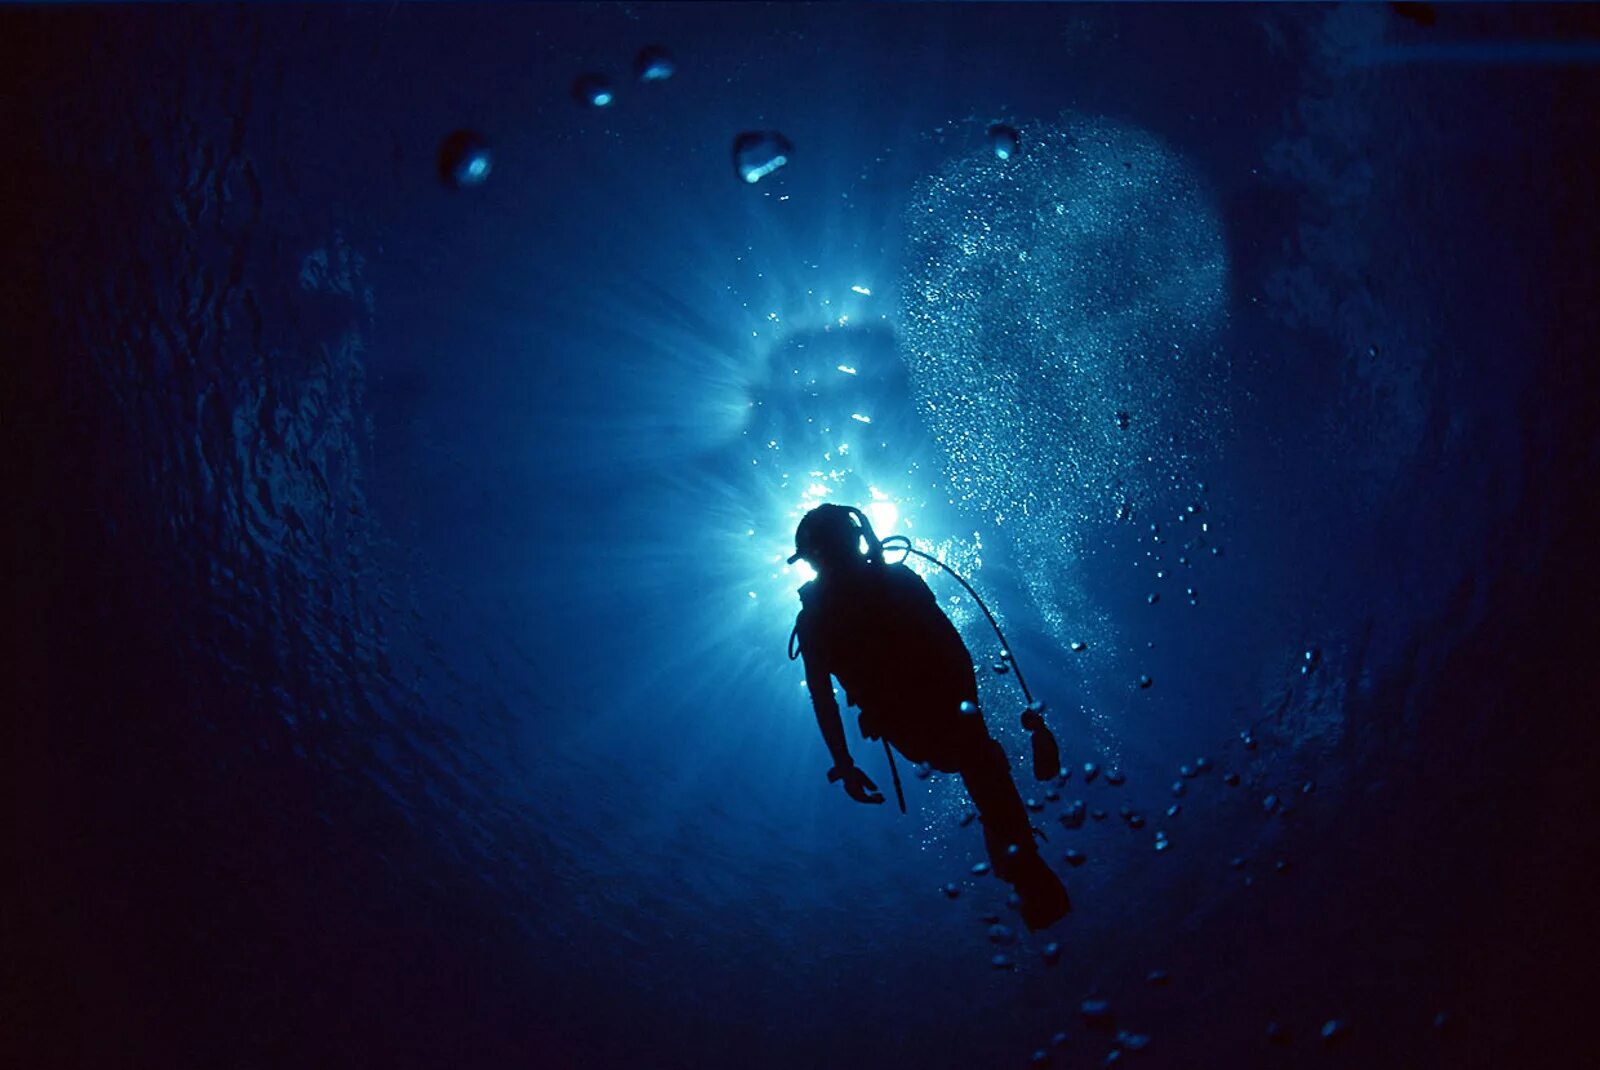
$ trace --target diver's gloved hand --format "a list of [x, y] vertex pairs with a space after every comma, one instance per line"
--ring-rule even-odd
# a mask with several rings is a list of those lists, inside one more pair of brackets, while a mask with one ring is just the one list
[[829, 782], [843, 781], [846, 792], [853, 799], [861, 803], [880, 804], [886, 801], [870, 778], [854, 764], [846, 766], [834, 766], [827, 774]]

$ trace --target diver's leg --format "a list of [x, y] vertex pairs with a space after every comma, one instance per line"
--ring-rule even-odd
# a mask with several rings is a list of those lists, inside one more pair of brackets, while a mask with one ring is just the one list
[[991, 860], [999, 873], [1007, 868], [1008, 848], [1015, 845], [1019, 853], [1033, 849], [1034, 840], [1026, 809], [1011, 775], [1008, 759], [999, 743], [985, 733], [981, 739], [969, 742], [958, 768], [982, 823]]
[[1009, 762], [1001, 745], [983, 730], [981, 738], [972, 737], [965, 747], [960, 771], [982, 823], [988, 853], [997, 875], [1011, 884], [1022, 898], [1022, 915], [1032, 930], [1047, 927], [1071, 909], [1064, 885], [1038, 854], [1027, 812], [1011, 774]]

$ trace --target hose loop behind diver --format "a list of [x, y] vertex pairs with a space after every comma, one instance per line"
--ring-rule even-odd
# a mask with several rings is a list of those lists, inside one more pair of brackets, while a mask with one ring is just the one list
[[1014, 674], [1023, 692], [1026, 701], [1031, 707], [1034, 701], [1015, 656], [1011, 651], [1003, 631], [984, 601], [966, 580], [950, 566], [932, 555], [912, 547], [909, 537], [902, 535], [891, 535], [878, 544], [881, 550], [904, 549], [907, 556], [914, 554], [940, 567], [953, 576], [972, 597], [983, 612], [999, 638], [1002, 649], [1006, 651]]
[[887, 549], [904, 549], [906, 557], [914, 553], [938, 566], [957, 580], [979, 606], [999, 639], [1004, 659], [1008, 661], [1027, 702], [1021, 724], [1029, 731], [1032, 748], [1034, 775], [1041, 781], [1054, 780], [1060, 773], [1059, 746], [1043, 717], [1044, 705], [1034, 699], [1002, 629], [984, 601], [967, 581], [949, 565], [930, 554], [912, 547], [909, 536], [895, 535], [879, 542], [873, 539], [880, 554]]

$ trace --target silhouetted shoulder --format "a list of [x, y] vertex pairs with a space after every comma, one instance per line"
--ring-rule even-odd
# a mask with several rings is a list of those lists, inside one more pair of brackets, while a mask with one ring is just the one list
[[903, 563], [884, 565], [885, 572], [891, 585], [902, 594], [915, 597], [923, 597], [932, 603], [935, 599], [932, 592], [925, 581], [913, 570]]

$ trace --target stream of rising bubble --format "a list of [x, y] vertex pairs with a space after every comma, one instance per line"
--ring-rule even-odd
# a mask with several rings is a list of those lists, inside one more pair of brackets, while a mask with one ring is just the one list
[[[1003, 159], [988, 151], [958, 157], [916, 186], [907, 209], [908, 246], [902, 309], [902, 338], [917, 406], [944, 452], [952, 495], [1009, 531], [1015, 551], [1029, 562], [1018, 570], [1048, 634], [1063, 647], [1089, 634], [1109, 649], [1115, 620], [1087, 596], [1081, 579], [1084, 528], [1108, 520], [1127, 520], [1156, 490], [1190, 478], [1191, 459], [1215, 446], [1225, 419], [1226, 359], [1211, 346], [1223, 316], [1227, 264], [1220, 226], [1206, 189], [1185, 161], [1146, 132], [1100, 118], [1066, 116], [1058, 122], [1017, 124], [1018, 149]], [[1091, 710], [1103, 743], [1113, 743], [1108, 722]]]

